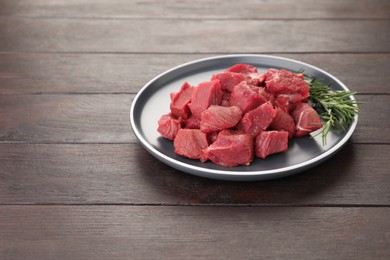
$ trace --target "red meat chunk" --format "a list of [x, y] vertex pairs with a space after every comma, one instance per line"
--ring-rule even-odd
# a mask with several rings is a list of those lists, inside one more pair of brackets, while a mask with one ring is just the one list
[[258, 107], [246, 113], [243, 117], [238, 126], [238, 128], [242, 130], [247, 133], [251, 134], [254, 137], [258, 135], [262, 130], [266, 130], [273, 120], [276, 114], [276, 111], [271, 104], [267, 103], [264, 103]]
[[189, 118], [185, 121], [185, 128], [192, 129], [199, 129], [200, 127], [200, 118], [197, 118], [195, 117], [191, 114]]
[[196, 89], [193, 87], [191, 87], [189, 83], [185, 82], [182, 86], [179, 92], [175, 93], [171, 93], [171, 102], [170, 107], [171, 113], [177, 117], [182, 117], [180, 118], [186, 119], [188, 118], [191, 112], [188, 106], [189, 102], [190, 103], [193, 92]]
[[172, 140], [174, 139], [177, 133], [182, 127], [181, 128], [181, 123], [182, 123], [180, 119], [177, 119], [170, 113], [162, 116], [158, 121], [158, 127], [157, 131], [164, 137], [169, 139]]
[[250, 73], [245, 75], [247, 75], [247, 82], [252, 85], [257, 86], [258, 86], [264, 83], [265, 81], [265, 73]]
[[288, 150], [288, 132], [284, 131], [263, 131], [256, 137], [255, 142], [255, 152], [256, 156], [263, 159], [267, 157], [268, 155], [286, 151]]
[[267, 91], [265, 87], [256, 87], [255, 90], [268, 101], [272, 103], [275, 98], [275, 96], [271, 93]]
[[251, 65], [245, 64], [236, 64], [226, 70], [227, 71], [239, 73], [246, 74], [252, 73], [256, 73], [258, 72], [257, 68]]
[[239, 131], [224, 130], [218, 133], [217, 140], [203, 151], [205, 154], [206, 158], [218, 165], [226, 167], [233, 167], [239, 165], [249, 165], [253, 161], [254, 155], [254, 148], [253, 137], [249, 134]]
[[193, 159], [200, 159], [204, 162], [206, 160], [202, 150], [208, 147], [207, 135], [199, 130], [197, 129], [180, 129], [177, 134], [174, 140], [174, 145], [175, 153]]
[[209, 108], [201, 113], [200, 130], [204, 132], [211, 132], [218, 131], [236, 126], [242, 117], [242, 111], [238, 107], [234, 106], [227, 107], [221, 106], [211, 105]]
[[212, 76], [211, 80], [219, 80], [221, 85], [221, 89], [224, 91], [231, 92], [234, 86], [235, 86], [241, 82], [246, 80], [246, 78], [244, 74], [238, 73], [226, 71], [226, 72], [219, 73]]
[[294, 136], [296, 131], [296, 127], [294, 121], [294, 120], [291, 116], [291, 115], [279, 108], [276, 108], [276, 114], [273, 120], [270, 125], [270, 128], [274, 130], [283, 130], [288, 132], [289, 134], [289, 138], [295, 137]]
[[229, 102], [230, 106], [236, 106], [238, 107], [242, 110], [244, 114], [249, 111], [266, 102], [267, 102], [267, 100], [264, 96], [259, 93], [258, 88], [259, 87], [252, 86], [247, 84], [247, 82], [241, 82], [240, 84], [236, 85], [233, 89], [229, 99]]
[[220, 84], [219, 80], [212, 80], [214, 81], [204, 82], [200, 83], [196, 88], [193, 93], [189, 107], [194, 117], [201, 119], [200, 118], [201, 113], [205, 110], [211, 105], [220, 105], [222, 100], [222, 95], [223, 95]]
[[299, 102], [305, 99], [309, 96], [309, 88], [308, 84], [304, 80], [303, 75], [294, 73], [283, 69], [281, 70], [269, 69], [265, 76], [266, 80], [265, 81], [267, 90], [272, 93], [276, 95], [283, 94], [295, 94], [294, 101]]
[[300, 94], [280, 94], [273, 100], [273, 104], [277, 107], [281, 108], [283, 110], [288, 113], [290, 113], [295, 109], [296, 105], [297, 104], [301, 102], [296, 100], [301, 100], [301, 98], [302, 98]]
[[305, 103], [300, 103], [292, 113], [292, 115], [296, 124], [296, 131], [295, 136], [300, 137], [300, 136], [304, 136], [322, 127], [322, 124], [320, 118], [318, 114], [309, 104]]

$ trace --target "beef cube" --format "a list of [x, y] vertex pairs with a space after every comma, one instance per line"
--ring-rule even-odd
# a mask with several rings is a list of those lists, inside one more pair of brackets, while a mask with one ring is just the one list
[[283, 70], [269, 69], [265, 76], [265, 81], [267, 90], [272, 93], [276, 95], [283, 94], [296, 94], [294, 100], [296, 102], [300, 102], [305, 99], [309, 97], [309, 86], [304, 80], [303, 76], [300, 74], [296, 74], [292, 72], [282, 69]]
[[179, 92], [175, 93], [171, 93], [171, 102], [170, 107], [171, 113], [177, 117], [180, 117], [184, 119], [187, 119], [191, 113], [189, 108], [188, 105], [190, 103], [193, 92], [195, 88], [191, 87], [189, 83], [185, 82], [182, 86]]
[[171, 140], [175, 140], [174, 139], [178, 131], [182, 128], [181, 125], [182, 124], [181, 120], [176, 118], [170, 113], [162, 116], [158, 121], [158, 128], [157, 130], [162, 136]]
[[238, 107], [234, 106], [227, 107], [221, 106], [211, 105], [210, 107], [201, 113], [200, 130], [204, 132], [211, 132], [218, 131], [233, 127], [237, 125], [237, 123], [241, 120], [242, 116], [242, 111]]
[[255, 152], [256, 156], [263, 159], [267, 157], [268, 155], [286, 151], [288, 150], [288, 132], [284, 131], [263, 131], [256, 137], [255, 142]]
[[224, 91], [231, 92], [234, 86], [247, 79], [246, 78], [244, 74], [232, 72], [226, 71], [228, 72], [224, 72], [216, 74], [212, 76], [211, 80], [219, 80], [221, 85], [221, 89]]
[[203, 82], [198, 85], [194, 91], [192, 95], [191, 102], [189, 105], [191, 112], [195, 117], [200, 119], [201, 113], [205, 110], [211, 105], [220, 105], [222, 100], [222, 95], [223, 95], [220, 84], [219, 80], [214, 80], [209, 82]]
[[189, 118], [185, 121], [185, 127], [183, 128], [192, 129], [199, 129], [200, 127], [200, 119], [195, 117], [191, 114]]
[[297, 93], [293, 94], [281, 94], [276, 97], [273, 101], [273, 104], [277, 107], [281, 108], [283, 110], [288, 113], [291, 113], [295, 108], [297, 103], [300, 103], [297, 99], [301, 100], [301, 95]]
[[289, 138], [290, 138], [294, 137], [296, 130], [296, 128], [294, 120], [291, 116], [291, 115], [284, 111], [280, 108], [276, 108], [276, 114], [273, 120], [270, 125], [270, 128], [274, 130], [283, 130], [288, 132], [289, 134]]
[[253, 161], [254, 155], [254, 145], [252, 136], [241, 131], [224, 130], [219, 133], [216, 141], [208, 147], [203, 150], [205, 157], [213, 162], [218, 165], [226, 167], [233, 167], [239, 165], [249, 165]]
[[251, 134], [254, 137], [258, 135], [262, 130], [266, 130], [273, 120], [276, 114], [276, 111], [271, 104], [267, 103], [264, 103], [258, 107], [246, 113], [243, 117], [238, 126], [238, 128], [242, 130], [247, 133]]
[[258, 87], [252, 86], [247, 84], [247, 82], [241, 82], [240, 84], [236, 85], [233, 89], [229, 99], [229, 102], [230, 106], [236, 106], [238, 107], [242, 110], [244, 114], [262, 104], [267, 102], [266, 98], [258, 92]]
[[209, 144], [210, 144], [214, 143], [217, 139], [219, 132], [209, 132], [211, 133], [207, 133], [208, 137]]
[[247, 82], [251, 85], [258, 86], [262, 85], [265, 81], [265, 73], [250, 73], [245, 75], [247, 75]]
[[299, 137], [304, 136], [322, 127], [321, 119], [320, 118], [317, 112], [307, 103], [299, 103], [295, 109], [292, 113], [292, 117], [293, 117], [296, 124], [296, 131], [295, 136]]
[[257, 88], [253, 88], [258, 92], [258, 94], [264, 97], [267, 101], [271, 103], [273, 102], [275, 98], [274, 94], [271, 93], [267, 91], [265, 87], [255, 87]]
[[245, 64], [236, 64], [226, 70], [227, 71], [238, 73], [247, 74], [252, 73], [256, 73], [258, 72], [257, 68], [251, 65]]
[[204, 162], [206, 160], [202, 150], [208, 147], [207, 135], [198, 129], [180, 129], [177, 134], [174, 140], [174, 149], [176, 153], [182, 156], [193, 159], [200, 159]]

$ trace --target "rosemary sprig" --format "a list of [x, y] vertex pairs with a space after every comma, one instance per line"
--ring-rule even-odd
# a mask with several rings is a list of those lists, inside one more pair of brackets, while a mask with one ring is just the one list
[[356, 94], [356, 92], [340, 90], [334, 91], [330, 89], [331, 83], [327, 85], [320, 80], [314, 77], [309, 77], [309, 82], [308, 82], [310, 94], [309, 99], [311, 102], [313, 107], [318, 113], [323, 122], [323, 127], [321, 132], [323, 145], [326, 145], [326, 137], [330, 130], [342, 131], [346, 131], [353, 122], [356, 114], [358, 114], [359, 110], [357, 106], [358, 102], [350, 97]]

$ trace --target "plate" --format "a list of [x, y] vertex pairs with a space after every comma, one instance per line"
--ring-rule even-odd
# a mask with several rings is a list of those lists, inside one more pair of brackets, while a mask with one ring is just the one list
[[157, 122], [162, 115], [169, 112], [170, 92], [177, 92], [186, 80], [192, 85], [196, 85], [201, 82], [209, 80], [213, 74], [218, 73], [237, 63], [244, 63], [252, 65], [258, 68], [259, 72], [264, 72], [270, 68], [285, 69], [292, 71], [298, 71], [302, 69], [309, 75], [321, 79], [326, 83], [332, 82], [332, 90], [349, 90], [346, 86], [338, 79], [323, 70], [311, 65], [298, 61], [281, 57], [265, 55], [247, 55], [231, 55], [212, 57], [189, 62], [171, 69], [159, 75], [146, 84], [138, 93], [133, 100], [130, 111], [130, 117], [131, 125], [136, 136], [144, 147], [148, 151], [156, 158], [166, 164], [181, 171], [198, 176], [214, 179], [236, 181], [252, 181], [278, 178], [304, 171], [321, 163], [328, 159], [343, 147], [350, 138], [356, 128], [358, 117], [356, 116], [354, 121], [347, 131], [342, 133], [330, 132], [327, 137], [327, 145], [322, 144], [321, 135], [295, 138], [289, 141], [289, 148], [287, 152], [271, 155], [265, 159], [255, 158], [251, 165], [228, 168], [219, 166], [209, 161], [205, 163], [180, 156], [174, 153], [173, 141], [161, 137], [157, 130]]

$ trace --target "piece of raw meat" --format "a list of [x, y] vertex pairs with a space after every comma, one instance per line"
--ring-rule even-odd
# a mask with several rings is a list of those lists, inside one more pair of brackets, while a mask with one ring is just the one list
[[307, 103], [299, 103], [295, 109], [292, 113], [292, 117], [293, 117], [296, 124], [296, 131], [295, 136], [299, 137], [304, 136], [322, 127], [321, 119], [320, 118], [317, 112]]
[[245, 133], [241, 131], [224, 130], [218, 133], [217, 140], [208, 147], [203, 150], [205, 157], [213, 162], [218, 165], [226, 167], [233, 167], [239, 165], [249, 165], [252, 161], [254, 157], [254, 148], [253, 137], [249, 134]]
[[189, 84], [189, 83], [185, 82], [177, 93], [171, 93], [171, 101], [170, 108], [171, 112], [174, 116], [184, 118], [182, 119], [187, 119], [189, 116], [191, 112], [188, 106], [191, 100], [193, 92], [196, 89]]
[[176, 118], [170, 113], [162, 116], [158, 121], [158, 128], [157, 130], [162, 136], [171, 140], [175, 140], [174, 139], [178, 131], [182, 128], [181, 125], [182, 124], [181, 120]]
[[301, 95], [299, 94], [280, 94], [274, 99], [272, 103], [276, 106], [274, 107], [278, 107], [285, 111], [285, 112], [290, 113], [295, 109], [296, 105], [297, 104], [301, 102], [297, 101], [296, 100], [295, 98], [301, 99]]
[[199, 129], [200, 127], [200, 118], [197, 118], [191, 114], [189, 118], [185, 121], [185, 128], [192, 129]]
[[246, 78], [244, 74], [226, 71], [221, 73], [215, 74], [212, 76], [211, 80], [219, 80], [221, 85], [221, 89], [224, 91], [231, 92], [234, 86], [235, 86], [241, 82], [246, 80]]
[[248, 83], [255, 86], [259, 86], [263, 84], [265, 81], [265, 73], [248, 73], [250, 74], [246, 74], [247, 78], [248, 79], [246, 79]]
[[201, 113], [205, 110], [211, 105], [220, 105], [222, 100], [222, 96], [223, 94], [221, 89], [220, 80], [212, 80], [214, 81], [203, 82], [198, 85], [194, 91], [189, 106], [191, 112], [195, 117], [200, 119]]
[[237, 73], [248, 74], [252, 73], [256, 73], [258, 72], [257, 68], [251, 65], [247, 64], [236, 64], [225, 70], [228, 71]]
[[202, 150], [208, 147], [208, 142], [206, 133], [201, 132], [199, 129], [180, 129], [177, 134], [174, 140], [174, 149], [177, 154], [193, 159], [201, 159], [202, 161], [206, 160], [203, 154]]
[[304, 80], [303, 74], [296, 74], [292, 72], [282, 69], [283, 70], [269, 69], [265, 76], [265, 82], [267, 90], [272, 93], [276, 95], [283, 94], [295, 94], [294, 100], [291, 100], [295, 102], [300, 102], [304, 100], [309, 97], [309, 88], [308, 84]]
[[267, 102], [267, 99], [258, 91], [258, 87], [252, 86], [247, 84], [249, 83], [245, 82], [241, 82], [241, 83], [235, 86], [232, 91], [230, 96], [229, 101], [230, 106], [236, 106], [240, 108], [243, 112], [244, 114], [262, 104]]
[[264, 103], [258, 107], [246, 113], [243, 117], [238, 126], [238, 128], [242, 130], [247, 133], [251, 134], [255, 138], [262, 130], [266, 130], [273, 120], [276, 114], [276, 111], [272, 105], [268, 103]]
[[213, 132], [222, 130], [236, 126], [242, 117], [242, 113], [241, 109], [235, 106], [226, 107], [222, 106], [211, 105], [210, 107], [201, 113], [200, 130], [204, 132]]
[[284, 131], [263, 131], [256, 137], [255, 142], [255, 152], [256, 156], [263, 159], [267, 157], [268, 155], [286, 151], [288, 150], [288, 132]]
[[294, 120], [291, 115], [286, 112], [280, 108], [276, 108], [276, 114], [273, 120], [270, 125], [271, 129], [280, 131], [281, 130], [287, 131], [289, 134], [289, 138], [290, 138], [294, 137], [296, 130], [296, 128]]

